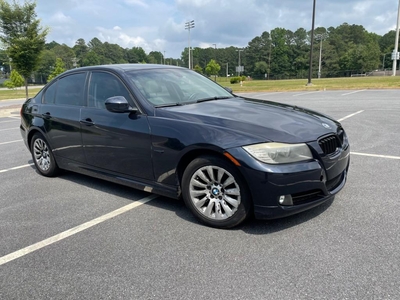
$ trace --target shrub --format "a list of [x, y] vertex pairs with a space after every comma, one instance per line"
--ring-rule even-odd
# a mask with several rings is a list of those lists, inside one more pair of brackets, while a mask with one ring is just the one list
[[233, 84], [239, 83], [241, 78], [239, 77], [231, 77], [230, 79], [230, 83]]

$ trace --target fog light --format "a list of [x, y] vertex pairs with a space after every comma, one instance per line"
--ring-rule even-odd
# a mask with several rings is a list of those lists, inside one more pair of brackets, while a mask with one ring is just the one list
[[289, 206], [293, 205], [293, 201], [291, 195], [283, 195], [279, 197], [279, 204], [285, 206]]

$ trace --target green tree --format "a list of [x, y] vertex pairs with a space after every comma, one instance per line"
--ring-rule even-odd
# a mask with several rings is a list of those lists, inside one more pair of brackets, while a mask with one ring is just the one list
[[82, 65], [83, 60], [88, 51], [88, 47], [86, 44], [85, 40], [82, 38], [81, 38], [77, 40], [73, 48], [77, 62], [80, 62], [80, 65]]
[[24, 85], [24, 78], [15, 70], [13, 70], [11, 71], [10, 80], [5, 81], [4, 84], [7, 88], [12, 89], [18, 87], [20, 87]]
[[203, 73], [203, 70], [201, 66], [197, 64], [196, 64], [194, 68], [195, 71], [201, 74]]
[[99, 65], [100, 63], [100, 59], [98, 55], [93, 51], [89, 51], [86, 55], [82, 63], [83, 66], [88, 66]]
[[56, 61], [56, 56], [54, 52], [50, 50], [44, 50], [41, 54], [41, 61], [38, 69], [36, 73], [36, 77], [37, 77], [39, 82], [44, 83], [46, 83], [48, 78], [52, 71], [55, 67]]
[[35, 12], [36, 2], [27, 2], [20, 4], [15, 1], [11, 4], [4, 0], [0, 0], [0, 32], [1, 30], [0, 41], [5, 45], [8, 56], [12, 59], [12, 66], [24, 77], [25, 83], [26, 98], [28, 99], [28, 79], [39, 66], [41, 53], [45, 46], [45, 40], [49, 30], [48, 28], [42, 28]]
[[48, 80], [49, 81], [53, 80], [56, 77], [60, 74], [61, 74], [66, 71], [64, 63], [62, 59], [61, 58], [57, 58], [56, 62], [55, 67], [52, 73], [49, 75]]
[[255, 66], [254, 70], [256, 74], [263, 75], [268, 74], [268, 70], [269, 68], [268, 64], [264, 61], [260, 61], [255, 64]]
[[206, 73], [209, 75], [217, 75], [221, 68], [219, 64], [213, 59], [212, 58], [208, 64], [207, 63], [206, 69]]
[[64, 63], [66, 69], [68, 70], [74, 68], [74, 63], [75, 57], [76, 59], [75, 52], [70, 47], [65, 44], [61, 44], [63, 45], [58, 45], [54, 47], [51, 51], [53, 51], [55, 54], [57, 58], [61, 58]]

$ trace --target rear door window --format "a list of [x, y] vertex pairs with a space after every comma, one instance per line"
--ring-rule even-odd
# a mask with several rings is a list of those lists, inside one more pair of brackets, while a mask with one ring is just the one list
[[63, 105], [84, 106], [84, 92], [86, 76], [86, 73], [77, 73], [79, 74], [74, 74], [63, 77], [58, 80], [55, 99], [55, 104]]

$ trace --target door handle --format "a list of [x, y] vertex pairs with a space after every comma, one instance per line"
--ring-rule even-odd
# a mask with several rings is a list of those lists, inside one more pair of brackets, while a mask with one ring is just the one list
[[96, 124], [89, 118], [84, 119], [80, 120], [80, 123], [85, 125], [88, 126], [92, 126]]
[[45, 112], [47, 113], [43, 113], [42, 116], [46, 119], [51, 119], [52, 118], [50, 112]]

